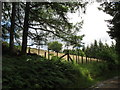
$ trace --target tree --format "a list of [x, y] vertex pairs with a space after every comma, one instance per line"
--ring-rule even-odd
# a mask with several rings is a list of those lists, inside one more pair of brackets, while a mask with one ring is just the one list
[[120, 29], [119, 31], [120, 27], [120, 1], [118, 2], [109, 2], [111, 3], [106, 2], [102, 4], [101, 5], [103, 9], [103, 11], [112, 16], [113, 16], [113, 19], [111, 20], [107, 20], [108, 23], [109, 21], [109, 26], [108, 26], [110, 30], [111, 31], [108, 31], [109, 34], [112, 39], [115, 39], [116, 43], [116, 50], [118, 53], [120, 59]]
[[[2, 27], [2, 40], [4, 41], [8, 41], [9, 39], [10, 43], [9, 44], [11, 43], [13, 46], [15, 44], [20, 45], [20, 37], [22, 36], [20, 32], [23, 30], [20, 28], [24, 26], [18, 27], [20, 23], [19, 22], [18, 16], [20, 19], [21, 17], [20, 12], [21, 6], [20, 8], [20, 3], [13, 2], [9, 3], [11, 2], [7, 3], [9, 2], [2, 2], [2, 7], [3, 5], [2, 10], [2, 23], [1, 21]], [[9, 48], [12, 49], [12, 48], [13, 47]], [[11, 28], [12, 26], [12, 30]], [[10, 46], [12, 45], [8, 45]]]
[[[83, 8], [85, 7], [85, 3], [77, 2], [72, 3], [70, 2], [61, 3], [53, 2], [29, 2], [31, 3], [25, 2], [27, 3], [18, 3], [17, 8], [17, 10], [16, 8], [18, 14], [16, 16], [16, 24], [15, 22], [16, 28], [17, 26], [22, 33], [23, 31], [22, 44], [22, 53], [24, 54], [26, 53], [27, 45], [27, 37], [30, 37], [30, 35], [33, 35], [33, 31], [31, 30], [38, 31], [42, 31], [48, 33], [50, 34], [48, 36], [58, 37], [64, 39], [64, 41], [67, 41], [68, 39], [68, 35], [70, 38], [75, 31], [77, 31], [72, 29], [76, 27], [71, 23], [70, 23], [68, 18], [67, 15], [68, 12], [74, 13], [79, 7]], [[9, 14], [11, 9], [9, 4], [9, 7], [7, 6], [8, 9], [10, 9], [8, 13], [7, 14], [8, 18], [9, 17], [11, 16]], [[20, 36], [19, 35], [20, 32], [18, 31], [19, 32], [15, 32], [15, 36], [16, 35]], [[5, 13], [4, 10], [3, 12]], [[6, 16], [5, 14], [4, 16]], [[15, 37], [16, 39], [16, 36]]]
[[[32, 35], [30, 36], [33, 41], [32, 45], [37, 45], [38, 49], [38, 56], [40, 53], [40, 46], [46, 45], [48, 40], [47, 39], [47, 35], [49, 34], [42, 32], [37, 33], [39, 32], [35, 32], [38, 34], [34, 34], [35, 36]], [[32, 32], [32, 34], [33, 34], [33, 33]]]
[[[30, 21], [29, 26], [29, 28], [34, 30], [48, 32], [50, 36], [56, 37], [54, 36], [64, 39], [66, 41], [68, 41], [68, 38], [67, 37], [73, 34], [75, 30], [73, 30], [73, 26], [72, 23], [70, 23], [67, 17], [67, 13], [71, 11], [75, 11], [76, 9], [74, 8], [84, 7], [84, 4], [78, 3], [58, 3], [54, 2], [50, 3], [48, 2], [44, 2], [46, 3], [31, 3], [30, 6], [31, 6], [30, 8], [29, 23]], [[38, 28], [35, 27], [38, 26]]]
[[14, 34], [15, 24], [15, 20], [16, 8], [16, 3], [14, 1], [12, 4], [12, 10], [11, 21], [10, 34], [10, 41], [9, 46], [10, 52], [13, 52], [14, 50]]
[[94, 43], [89, 46], [88, 48], [88, 45], [86, 49], [85, 47], [85, 53], [87, 57], [96, 58], [97, 59], [104, 60], [110, 63], [114, 63], [112, 64], [117, 63], [119, 63], [116, 61], [117, 55], [114, 47], [116, 46], [113, 44], [110, 46], [106, 43], [104, 45], [101, 41], [101, 39], [98, 43], [95, 39]]
[[14, 52], [14, 37], [15, 33], [14, 35], [15, 29], [15, 23], [16, 13], [16, 9], [17, 3], [16, 2], [8, 3], [5, 2], [1, 4], [3, 5], [2, 12], [2, 16], [3, 14], [2, 19], [2, 23], [1, 21], [2, 25], [2, 29], [3, 33], [2, 34], [3, 38], [2, 36], [3, 40], [10, 38], [8, 39], [10, 39], [9, 42], [9, 50], [11, 53]]
[[27, 38], [28, 34], [29, 22], [29, 18], [30, 6], [30, 2], [26, 2], [25, 12], [24, 25], [23, 33], [22, 42], [22, 52], [21, 50], [22, 54], [26, 54], [27, 46]]
[[56, 52], [59, 52], [62, 48], [62, 44], [57, 41], [52, 42], [48, 43], [48, 47], [51, 51], [52, 50]]

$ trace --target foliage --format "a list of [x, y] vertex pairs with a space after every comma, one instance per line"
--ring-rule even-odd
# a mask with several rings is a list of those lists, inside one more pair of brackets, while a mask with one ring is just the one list
[[115, 45], [114, 44], [110, 46], [106, 43], [107, 44], [104, 44], [100, 41], [98, 42], [95, 40], [94, 44], [90, 44], [92, 45], [86, 48], [85, 49], [85, 53], [87, 57], [95, 58], [107, 61], [108, 62], [115, 64], [116, 63], [117, 64], [118, 63], [117, 60], [117, 55], [115, 49]]
[[9, 44], [6, 42], [2, 42], [2, 52], [3, 56], [5, 53], [6, 55], [9, 54], [10, 56], [10, 53], [12, 55], [13, 53], [14, 55], [18, 55], [20, 53], [21, 47], [22, 46], [18, 46], [14, 45], [14, 52], [13, 50], [12, 54], [11, 53], [9, 52]]
[[69, 36], [68, 38], [67, 36], [68, 40], [66, 40], [66, 44], [67, 48], [68, 46], [72, 46], [74, 48], [78, 48], [82, 47], [83, 43], [82, 44], [82, 40], [84, 36], [84, 35], [79, 36], [72, 34], [74, 35]]
[[62, 52], [67, 53], [69, 50], [69, 54], [82, 56], [85, 56], [85, 54], [82, 50], [78, 49], [74, 50], [64, 49], [64, 51]]
[[[19, 56], [13, 57], [8, 55], [4, 55], [3, 58], [3, 89], [18, 88], [27, 88], [31, 89], [36, 88], [60, 88], [58, 89], [67, 88], [84, 88], [89, 87], [99, 81], [107, 79], [115, 75], [116, 75], [117, 69], [110, 69], [109, 70], [108, 65], [106, 62], [102, 62], [96, 63], [98, 62], [93, 62], [89, 64], [73, 64], [69, 62], [65, 61], [57, 60], [57, 57], [50, 60], [44, 59], [46, 58], [35, 55], [37, 56], [29, 56], [31, 55], [25, 56]], [[94, 68], [95, 67], [97, 68]]]
[[[36, 39], [39, 41], [46, 41], [46, 37], [47, 38], [52, 36], [54, 37], [58, 37], [64, 39], [64, 41], [69, 41], [69, 39], [78, 30], [79, 25], [81, 26], [81, 23], [78, 25], [75, 25], [75, 27], [72, 23], [71, 24], [67, 15], [67, 13], [75, 13], [76, 10], [78, 10], [78, 8], [84, 8], [83, 12], [84, 12], [86, 3], [84, 2], [66, 2], [62, 3], [52, 2], [30, 2], [25, 3], [17, 2], [19, 3], [15, 3], [16, 7], [15, 9], [17, 14], [14, 13], [12, 14], [15, 14], [15, 24], [14, 31], [15, 39], [18, 43], [20, 41], [20, 37], [22, 37], [22, 52], [25, 53], [27, 48], [27, 37], [28, 37], [33, 40], [37, 38], [35, 37], [45, 38], [45, 39]], [[11, 16], [12, 18], [11, 9], [12, 9], [11, 7], [12, 3], [4, 2], [3, 3], [2, 14], [3, 21], [7, 21], [11, 23]], [[6, 26], [3, 30], [5, 31], [6, 30], [7, 32]], [[42, 34], [40, 34], [37, 32], [43, 33], [42, 36], [39, 36]], [[22, 35], [19, 33], [23, 32]], [[39, 43], [38, 41], [37, 44]], [[19, 39], [16, 39], [17, 38]]]
[[104, 2], [106, 3], [101, 4], [102, 8], [103, 11], [112, 16], [113, 16], [113, 19], [111, 20], [107, 20], [108, 24], [109, 22], [108, 28], [109, 26], [110, 31], [108, 31], [108, 33], [112, 39], [115, 39], [116, 43], [116, 50], [119, 56], [118, 60], [120, 64], [120, 59], [119, 61], [120, 57], [120, 46], [119, 48], [120, 44], [120, 29], [119, 31], [120, 25], [120, 1], [118, 2], [108, 2], [110, 3]]
[[53, 42], [48, 43], [48, 47], [51, 51], [52, 50], [56, 52], [59, 52], [62, 48], [62, 44], [57, 41], [53, 41]]
[[98, 62], [93, 62], [91, 63], [86, 65], [82, 64], [80, 64], [80, 67], [79, 67], [81, 71], [85, 76], [89, 77], [89, 79], [93, 80], [93, 83], [95, 83], [99, 81], [102, 81], [117, 75], [118, 77], [120, 74], [120, 73], [117, 72], [119, 72], [118, 67], [117, 65], [113, 66], [112, 69], [110, 67], [108, 62], [102, 62], [96, 63]]
[[8, 52], [9, 50], [9, 44], [6, 42], [2, 42], [2, 53], [4, 54]]
[[84, 78], [84, 77], [76, 66], [72, 64], [67, 62], [63, 62], [55, 60], [46, 60], [46, 59], [42, 57], [30, 56], [24, 56], [18, 57], [18, 56], [13, 58], [13, 57], [6, 55], [7, 56], [3, 56], [3, 89], [12, 88], [76, 88], [88, 87], [87, 85], [85, 86], [86, 83], [82, 83], [85, 82], [83, 81], [90, 82], [88, 79]]

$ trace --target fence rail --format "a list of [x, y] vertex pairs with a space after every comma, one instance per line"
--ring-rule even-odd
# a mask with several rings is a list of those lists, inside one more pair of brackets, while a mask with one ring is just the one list
[[29, 50], [28, 49], [29, 53], [35, 53], [39, 55], [43, 56], [48, 59], [51, 59], [53, 55], [54, 56], [58, 56], [60, 61], [60, 59], [64, 59], [68, 61], [73, 63], [74, 62], [79, 63], [77, 64], [82, 63], [89, 63], [93, 61], [99, 62], [101, 60], [97, 59], [88, 57], [86, 57], [75, 55], [70, 55], [69, 52], [65, 53], [60, 53], [56, 52], [58, 53], [52, 52], [49, 51], [51, 50], [46, 51], [42, 50], [39, 51], [39, 53], [37, 53], [37, 49], [35, 50], [36, 49], [32, 50], [33, 49]]

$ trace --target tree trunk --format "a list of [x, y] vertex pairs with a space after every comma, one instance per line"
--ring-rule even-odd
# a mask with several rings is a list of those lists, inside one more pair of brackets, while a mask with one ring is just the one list
[[30, 46], [28, 51], [29, 55], [31, 53], [30, 50]]
[[29, 17], [30, 5], [29, 7], [30, 3], [28, 2], [26, 2], [25, 12], [24, 25], [23, 31], [22, 44], [22, 54], [26, 54], [27, 46], [27, 39], [28, 33], [29, 21]]
[[86, 64], [87, 62], [87, 55], [86, 57]]
[[83, 56], [81, 56], [82, 63], [83, 65]]
[[58, 56], [58, 51], [57, 53], [57, 58]]
[[40, 55], [40, 46], [38, 44], [38, 55]]
[[46, 57], [46, 51], [45, 53], [45, 59]]
[[15, 25], [15, 21], [16, 7], [16, 3], [14, 1], [12, 4], [12, 8], [11, 21], [10, 34], [10, 36], [9, 49], [12, 54], [14, 51], [14, 33]]
[[67, 53], [67, 59], [69, 63], [69, 49]]

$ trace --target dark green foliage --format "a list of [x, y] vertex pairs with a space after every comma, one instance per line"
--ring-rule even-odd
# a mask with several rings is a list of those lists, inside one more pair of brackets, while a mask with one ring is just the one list
[[113, 43], [110, 47], [107, 43], [105, 44], [104, 44], [100, 41], [99, 40], [99, 44], [96, 40], [93, 45], [92, 43], [91, 46], [90, 46], [85, 49], [85, 53], [87, 57], [95, 58], [107, 61], [107, 62], [115, 64], [118, 64], [116, 51], [115, 50], [115, 46]]
[[80, 49], [72, 50], [64, 49], [64, 51], [62, 52], [67, 53], [69, 50], [69, 54], [74, 55], [85, 56], [85, 53], [81, 50]]
[[6, 42], [2, 42], [2, 52], [3, 56], [5, 54], [13, 55], [12, 54], [14, 55], [18, 55], [20, 53], [21, 47], [22, 46], [15, 46], [14, 44], [14, 49], [12, 53], [9, 52], [9, 44]]
[[[14, 4], [17, 6], [13, 9], [15, 10], [17, 14], [16, 15], [12, 15], [12, 16], [16, 17], [14, 19], [15, 26], [13, 27], [14, 31], [15, 41], [20, 44], [20, 37], [22, 37], [22, 53], [24, 54], [26, 53], [27, 45], [27, 37], [28, 37], [33, 40], [34, 38], [34, 41], [36, 37], [38, 34], [40, 38], [41, 37], [38, 32], [45, 34], [45, 35], [41, 36], [44, 38], [52, 37], [54, 38], [58, 37], [64, 39], [62, 40], [71, 42], [69, 38], [73, 38], [73, 34], [75, 34], [77, 33], [75, 32], [80, 30], [77, 28], [81, 27], [81, 23], [77, 23], [79, 24], [74, 26], [71, 22], [70, 24], [70, 22], [67, 15], [68, 11], [70, 13], [76, 12], [79, 8], [82, 8], [83, 12], [85, 11], [85, 5], [88, 3], [80, 2], [66, 2], [62, 3], [54, 2], [39, 2], [21, 3], [22, 2]], [[11, 17], [11, 4], [10, 2], [3, 2], [3, 7], [2, 11], [3, 15], [2, 14], [3, 21], [8, 21]], [[5, 34], [4, 35], [4, 40], [7, 31], [9, 34], [9, 29], [3, 26], [4, 28], [3, 30]], [[40, 41], [40, 42], [46, 41], [46, 39]], [[23, 35], [21, 35], [21, 32], [23, 32]], [[37, 42], [39, 42], [39, 41], [38, 39]], [[13, 23], [11, 22], [10, 22], [11, 24]], [[35, 32], [32, 31], [34, 30]], [[14, 12], [13, 14], [15, 14]], [[75, 41], [74, 43], [76, 43]], [[11, 38], [11, 35], [10, 36]]]
[[107, 20], [107, 21], [109, 24], [109, 26], [108, 26], [110, 30], [111, 31], [108, 31], [109, 36], [116, 41], [116, 50], [119, 57], [118, 60], [120, 64], [120, 59], [119, 61], [120, 57], [120, 1], [118, 2], [108, 2], [110, 3], [106, 2], [102, 4], [101, 5], [103, 9], [103, 11], [112, 16], [113, 16], [113, 19], [111, 20]]
[[120, 72], [119, 74], [120, 70], [118, 68], [117, 64], [116, 66], [115, 64], [112, 68], [112, 70], [109, 65], [111, 65], [107, 62], [102, 62], [96, 63], [98, 62], [92, 62], [92, 63], [87, 65], [81, 64], [80, 63], [80, 67], [82, 71], [80, 72], [85, 72], [83, 73], [87, 75], [85, 76], [88, 76], [91, 80], [92, 78], [93, 82], [105, 80], [114, 76], [120, 76]]
[[9, 44], [6, 42], [2, 42], [2, 52], [3, 54], [8, 53], [9, 49]]
[[35, 55], [37, 56], [29, 56], [31, 55], [25, 56], [20, 56], [22, 57], [17, 56], [12, 57], [8, 55], [4, 55], [3, 58], [3, 73], [2, 71], [3, 77], [3, 89], [14, 88], [23, 88], [21, 89], [27, 88], [31, 89], [36, 88], [60, 88], [58, 89], [65, 88], [84, 88], [89, 87], [97, 81], [104, 80], [117, 74], [112, 72], [117, 72], [117, 69], [111, 69], [107, 68], [109, 67], [107, 63], [105, 62], [98, 62], [100, 63], [94, 62], [90, 64], [83, 64], [77, 65], [79, 64], [73, 64], [69, 62], [65, 61], [57, 60], [57, 57], [55, 57], [50, 60], [44, 59], [46, 58]]
[[56, 52], [59, 52], [62, 48], [62, 44], [57, 41], [52, 42], [48, 43], [48, 47], [51, 51], [52, 50]]
[[[42, 88], [62, 88], [73, 87], [71, 88], [78, 87], [84, 87], [83, 84], [84, 83], [77, 83], [82, 79], [79, 77], [83, 77], [79, 70], [80, 69], [75, 68], [75, 66], [70, 63], [67, 62], [63, 62], [54, 60], [47, 60], [44, 58], [37, 56], [30, 56], [14, 57], [14, 58], [10, 56], [6, 55], [7, 56], [3, 56], [3, 89], [8, 88]], [[85, 78], [81, 80], [87, 80]], [[76, 86], [77, 85], [79, 86]]]

